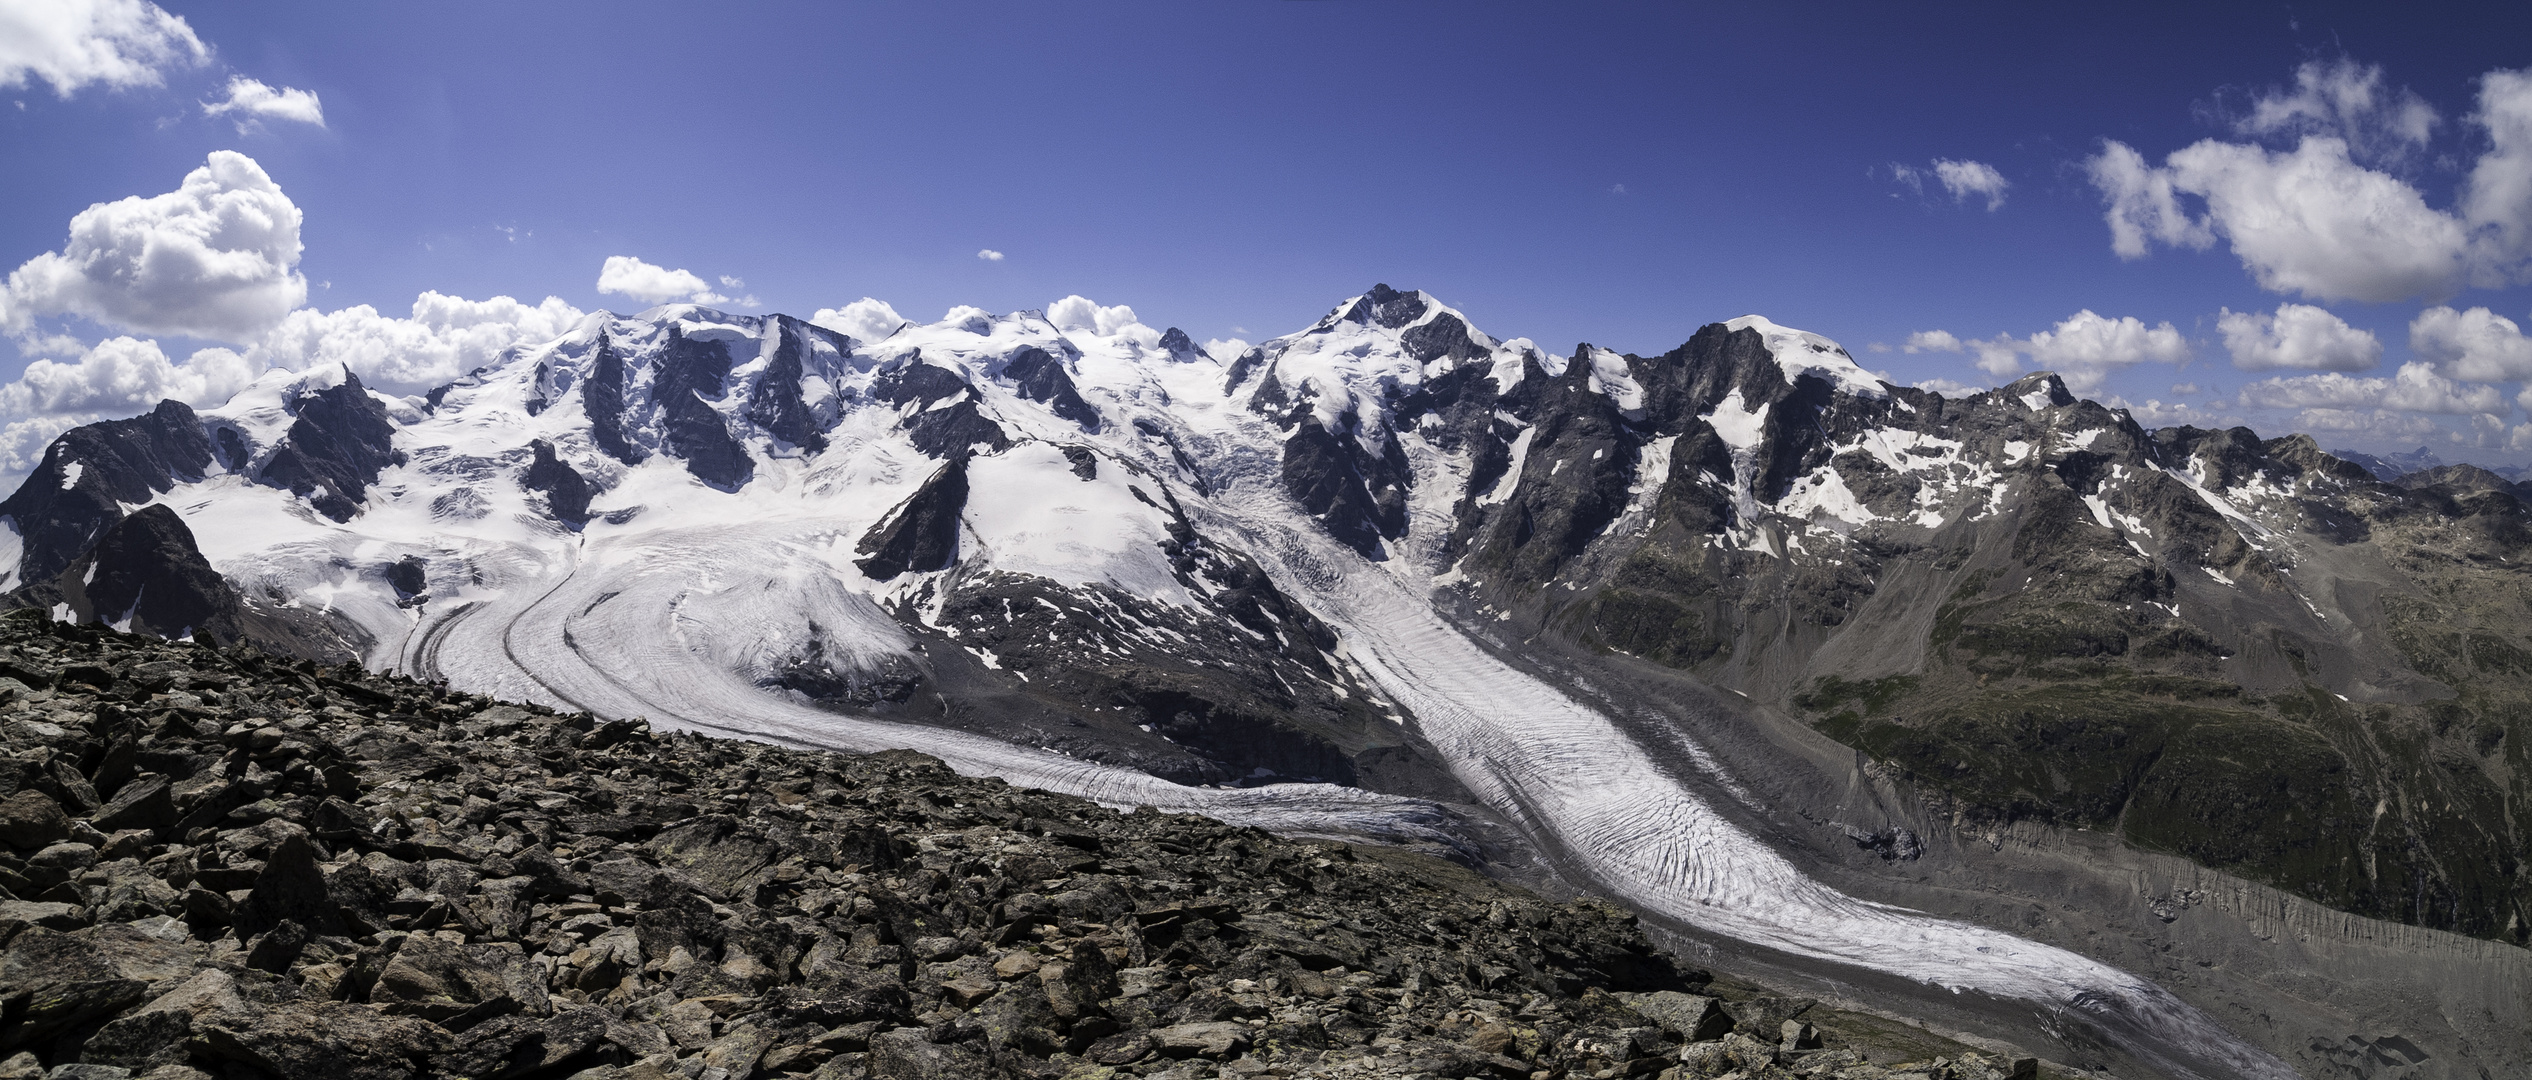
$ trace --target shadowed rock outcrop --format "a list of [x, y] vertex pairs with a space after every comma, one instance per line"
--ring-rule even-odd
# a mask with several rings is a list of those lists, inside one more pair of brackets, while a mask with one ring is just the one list
[[725, 419], [709, 402], [725, 397], [732, 361], [726, 344], [718, 340], [698, 341], [687, 337], [673, 326], [662, 349], [652, 392], [662, 420], [665, 443], [671, 453], [681, 458], [690, 473], [710, 486], [734, 492], [753, 476], [754, 461], [731, 434]]
[[945, 569], [956, 561], [959, 549], [960, 522], [969, 490], [966, 457], [955, 457], [943, 465], [917, 491], [865, 534], [856, 549], [868, 556], [855, 561], [865, 574], [876, 580], [887, 580], [907, 572], [926, 572]]
[[1043, 402], [1058, 416], [1078, 424], [1087, 432], [1097, 432], [1102, 425], [1097, 412], [1080, 394], [1058, 358], [1042, 349], [1031, 347], [1020, 350], [1004, 368], [1003, 374], [1016, 384], [1019, 394], [1025, 400]]
[[522, 488], [545, 495], [549, 509], [556, 519], [576, 527], [589, 519], [588, 507], [592, 492], [586, 478], [568, 464], [559, 460], [551, 442], [540, 439], [531, 442], [533, 460], [521, 478]]
[[357, 375], [346, 370], [343, 382], [327, 389], [305, 392], [286, 404], [296, 416], [279, 447], [265, 461], [256, 480], [306, 498], [315, 509], [338, 522], [347, 521], [358, 512], [369, 485], [375, 483], [382, 469], [401, 460], [393, 446], [394, 426], [383, 407], [363, 386]]
[[92, 549], [65, 569], [53, 583], [53, 590], [74, 621], [122, 625], [134, 632], [172, 638], [206, 634], [226, 643], [243, 638], [242, 608], [236, 591], [202, 556], [189, 529], [174, 511], [161, 504], [142, 508], [109, 529]]
[[200, 479], [213, 461], [211, 446], [193, 409], [170, 399], [141, 417], [82, 425], [56, 437], [28, 479], [0, 507], [22, 539], [23, 549], [14, 584], [48, 582], [123, 517], [122, 505], [148, 502], [184, 481]]

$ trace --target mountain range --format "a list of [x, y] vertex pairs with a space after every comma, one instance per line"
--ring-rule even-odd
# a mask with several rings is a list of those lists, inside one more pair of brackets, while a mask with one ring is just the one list
[[179, 404], [65, 433], [6, 503], [0, 587], [59, 618], [361, 664], [513, 700], [818, 748], [922, 748], [960, 769], [1120, 804], [1194, 810], [1282, 832], [1420, 845], [1516, 880], [1613, 895], [1700, 948], [1961, 1025], [2009, 1028], [2069, 1059], [2176, 1075], [2466, 1075], [2532, 1053], [2521, 1025], [2532, 924], [2526, 717], [2532, 715], [2532, 489], [2485, 469], [2327, 453], [2308, 436], [2143, 426], [2043, 373], [1962, 398], [1881, 381], [1829, 339], [1745, 315], [1655, 357], [1493, 338], [1430, 294], [1374, 286], [1301, 331], [1219, 359], [1181, 332], [968, 310], [866, 339], [814, 322], [677, 305], [587, 321], [416, 398], [380, 394], [342, 366], [273, 372], [218, 408]]

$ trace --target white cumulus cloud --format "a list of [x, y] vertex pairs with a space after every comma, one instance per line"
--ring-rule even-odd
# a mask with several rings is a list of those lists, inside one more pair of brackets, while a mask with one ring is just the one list
[[2218, 327], [2235, 367], [2246, 370], [2300, 369], [2304, 370], [2353, 371], [2371, 369], [2381, 360], [2383, 345], [2370, 331], [2352, 327], [2327, 309], [2285, 302], [2273, 313], [2219, 311]]
[[2129, 259], [2145, 257], [2155, 241], [2170, 246], [2203, 249], [2211, 245], [2215, 237], [2205, 223], [2193, 217], [2181, 207], [2172, 172], [2152, 167], [2135, 149], [2116, 141], [2107, 141], [2102, 151], [2086, 162], [2088, 174], [2108, 205], [2104, 216], [2111, 231], [2113, 252]]
[[865, 297], [837, 308], [823, 308], [816, 311], [808, 321], [837, 331], [861, 342], [875, 342], [886, 338], [908, 323], [887, 302]]
[[246, 386], [259, 368], [234, 351], [223, 348], [201, 349], [181, 365], [171, 361], [156, 341], [120, 336], [105, 340], [68, 363], [42, 358], [29, 365], [19, 380], [0, 386], [0, 415], [55, 414], [96, 414], [129, 415], [146, 411], [169, 397], [197, 406], [221, 402]]
[[1133, 309], [1127, 305], [1104, 306], [1079, 295], [1070, 295], [1050, 305], [1046, 312], [1048, 320], [1061, 330], [1090, 332], [1103, 337], [1115, 337], [1148, 348], [1157, 346], [1161, 336], [1159, 331], [1142, 324]]
[[388, 316], [365, 304], [326, 313], [307, 308], [293, 313], [245, 355], [256, 372], [272, 367], [298, 370], [341, 362], [379, 389], [402, 393], [423, 391], [491, 362], [512, 345], [545, 341], [560, 336], [582, 320], [585, 313], [555, 296], [533, 306], [504, 295], [477, 302], [429, 290], [416, 298], [408, 319]]
[[2024, 339], [2002, 334], [1990, 339], [1961, 339], [1945, 330], [1923, 331], [1911, 335], [1904, 351], [1969, 352], [1977, 368], [1999, 379], [2014, 376], [2029, 364], [2058, 373], [2072, 392], [2088, 396], [2097, 392], [2111, 373], [2140, 363], [2178, 363], [2192, 357], [2192, 344], [2168, 321], [2150, 327], [2135, 317], [2108, 318], [2086, 309]]
[[1918, 194], [1923, 195], [1927, 178], [1931, 176], [1957, 204], [1974, 195], [1984, 198], [1990, 212], [2001, 209], [2010, 183], [1996, 168], [1982, 162], [1937, 158], [1928, 169], [1894, 161], [1889, 167], [1892, 177]]
[[2532, 257], [2532, 71], [2495, 71], [2482, 76], [2479, 109], [2470, 120], [2488, 132], [2491, 148], [2479, 158], [2462, 190], [2459, 207], [2462, 218], [2478, 230], [2477, 240], [2481, 261], [2510, 269], [2504, 276], [2515, 282], [2526, 279], [2522, 263]]
[[[633, 256], [615, 255], [604, 259], [596, 287], [599, 293], [625, 296], [650, 304], [659, 304], [675, 299], [713, 295], [710, 286], [704, 279], [684, 269], [670, 269], [655, 265]], [[695, 298], [695, 302], [710, 302]]]
[[1104, 306], [1078, 295], [1070, 295], [1051, 304], [1047, 310], [1048, 320], [1061, 330], [1086, 330], [1102, 336], [1111, 336], [1128, 327], [1139, 325], [1139, 320], [1131, 307], [1126, 305]]
[[2532, 338], [2528, 338], [2517, 323], [2480, 306], [2461, 311], [2447, 306], [2435, 306], [2420, 313], [2410, 324], [2410, 344], [2412, 351], [2453, 377], [2476, 380], [2511, 380], [2532, 378]]
[[2385, 409], [2399, 412], [2456, 415], [2488, 413], [2502, 414], [2512, 408], [2503, 392], [2494, 386], [2461, 384], [2439, 373], [2426, 362], [2413, 362], [2403, 365], [2392, 378], [2356, 378], [2339, 372], [2293, 377], [2274, 378], [2246, 385], [2240, 390], [2240, 404], [2245, 408], [2342, 409]]
[[1251, 342], [1235, 337], [1230, 339], [1212, 338], [1203, 343], [1202, 348], [1207, 355], [1220, 362], [1231, 363], [1244, 354], [1252, 347]]
[[1914, 385], [1919, 388], [1931, 391], [1946, 397], [1955, 399], [1974, 395], [1985, 391], [1988, 387], [1942, 378], [1932, 378], [1918, 381]]
[[2396, 159], [2425, 146], [2441, 119], [2433, 108], [2412, 90], [2386, 88], [2380, 65], [2364, 65], [2346, 57], [2331, 61], [2310, 61], [2298, 67], [2293, 88], [2276, 88], [2260, 95], [2236, 127], [2244, 134], [2259, 136], [2323, 134], [2345, 139], [2366, 159]]
[[994, 319], [992, 314], [981, 307], [961, 304], [952, 306], [944, 315], [941, 324], [951, 325], [979, 334], [990, 332]]
[[2112, 407], [2125, 409], [2138, 424], [2149, 429], [2162, 427], [2184, 425], [2205, 428], [2227, 428], [2241, 425], [2244, 419], [2238, 415], [2218, 412], [2185, 402], [2166, 403], [2158, 399], [2151, 399], [2140, 404], [2116, 397], [2104, 403]]
[[2440, 436], [2453, 436], [2453, 432], [2431, 416], [2378, 409], [2374, 410], [2315, 408], [2298, 412], [2290, 424], [2297, 431], [2328, 434], [2349, 442], [2386, 446], [2419, 444]]
[[1003, 261], [1006, 257], [1003, 252], [988, 248], [979, 250], [975, 256], [982, 261], [996, 262]]
[[1984, 163], [1968, 160], [1937, 159], [1934, 163], [1934, 174], [1956, 203], [1974, 195], [1983, 197], [1990, 212], [2000, 209], [2005, 200], [2005, 193], [2011, 184], [1993, 167]]
[[33, 258], [12, 272], [0, 297], [0, 328], [24, 335], [39, 316], [78, 315], [116, 329], [240, 342], [252, 341], [305, 301], [307, 284], [299, 273], [301, 212], [254, 159], [232, 151], [216, 151], [173, 192], [93, 205], [72, 218], [65, 247]]
[[321, 104], [316, 94], [310, 91], [286, 87], [277, 89], [258, 80], [236, 75], [227, 86], [227, 98], [221, 101], [203, 103], [204, 114], [212, 116], [233, 115], [240, 133], [248, 131], [258, 120], [266, 118], [325, 126]]
[[2222, 237], [2263, 289], [2321, 299], [2384, 301], [2447, 295], [2466, 285], [2499, 286], [2526, 278], [2532, 258], [2532, 74], [2501, 71], [2484, 75], [2474, 123], [2489, 134], [2489, 148], [2477, 161], [2452, 211], [2436, 209], [2407, 181], [2359, 162], [2411, 147], [2433, 126], [2432, 112], [2407, 94], [2384, 94], [2375, 70], [2306, 65], [2297, 90], [2264, 97], [2242, 129], [2255, 134], [2297, 134], [2292, 150], [2208, 138], [2172, 153], [2157, 167], [2124, 143], [2108, 140], [2086, 166], [2104, 201], [2114, 252], [2125, 258], [2143, 257], [2153, 244], [2203, 249]]
[[0, 0], [0, 89], [24, 86], [31, 77], [43, 79], [63, 98], [92, 83], [118, 88], [161, 85], [167, 69], [206, 61], [211, 52], [184, 20], [145, 0]]

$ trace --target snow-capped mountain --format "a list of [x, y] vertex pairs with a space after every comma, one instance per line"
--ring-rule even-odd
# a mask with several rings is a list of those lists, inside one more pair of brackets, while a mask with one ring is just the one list
[[[1762, 836], [1767, 802], [1685, 712], [1725, 717], [1723, 728], [1853, 747], [1861, 790], [1928, 810], [1912, 831], [1874, 819], [1857, 840], [1885, 860], [1914, 857], [1926, 828], [1992, 844], [2023, 823], [2105, 831], [2358, 914], [2500, 939], [2530, 931], [2518, 725], [2532, 688], [2521, 570], [2532, 536], [2520, 492], [2466, 480], [2393, 486], [2297, 437], [2142, 427], [2042, 374], [1962, 400], [1881, 382], [1829, 340], [1751, 316], [1711, 325], [1660, 357], [1496, 339], [1430, 295], [1378, 287], [1224, 363], [1175, 330], [1060, 328], [1039, 312], [974, 313], [863, 340], [801, 320], [677, 305], [586, 322], [416, 399], [380, 395], [341, 368], [273, 372], [229, 403], [197, 412], [180, 404], [64, 435], [6, 504], [9, 585], [22, 602], [161, 633], [237, 636], [517, 699], [839, 748], [920, 747], [972, 773], [1293, 830], [1478, 848], [1486, 821], [1555, 852], [1593, 885], [1688, 926], [1783, 953], [2046, 1005], [2173, 1075], [2290, 1075], [2281, 1063], [2154, 985], [2062, 948], [1841, 895]], [[183, 564], [160, 585], [86, 589], [115, 558]]]

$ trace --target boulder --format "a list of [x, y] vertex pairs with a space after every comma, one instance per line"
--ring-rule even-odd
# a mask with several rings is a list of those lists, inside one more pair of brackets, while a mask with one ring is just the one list
[[541, 1015], [552, 1011], [541, 968], [496, 946], [469, 946], [449, 942], [424, 933], [404, 937], [391, 959], [383, 968], [367, 999], [391, 1014], [416, 1016], [454, 1028], [494, 1016], [523, 1011]]
[[1161, 1052], [1172, 1057], [1199, 1056], [1216, 1060], [1226, 1060], [1237, 1055], [1249, 1046], [1249, 1029], [1243, 1024], [1228, 1022], [1201, 1022], [1175, 1025], [1154, 1030], [1151, 1034]]
[[17, 934], [0, 955], [0, 1000], [9, 1002], [5, 1021], [0, 1021], [0, 1051], [24, 1047], [87, 1022], [107, 1017], [145, 998], [149, 983], [128, 976], [105, 954], [84, 937], [32, 926]]
[[70, 821], [58, 803], [42, 791], [26, 788], [0, 800], [0, 842], [20, 850], [39, 849], [68, 838]]
[[439, 1027], [408, 1017], [384, 1014], [366, 1006], [337, 1002], [312, 1002], [288, 1008], [263, 1008], [244, 1016], [225, 1015], [197, 1021], [198, 1033], [193, 1045], [198, 1056], [245, 1065], [282, 1080], [400, 1080], [437, 1074], [428, 1063], [453, 1048], [453, 1039]]
[[901, 1028], [873, 1035], [869, 1040], [868, 1069], [873, 1080], [967, 1080], [982, 1073], [985, 1065], [984, 1056], [971, 1046], [935, 1044], [925, 1030], [918, 1028]]
[[138, 775], [122, 784], [91, 818], [91, 825], [100, 831], [110, 833], [130, 829], [164, 830], [174, 825], [178, 817], [172, 795], [172, 785], [166, 777], [152, 773]]
[[287, 919], [317, 933], [332, 933], [340, 930], [340, 920], [322, 872], [317, 867], [313, 846], [304, 834], [295, 832], [274, 845], [250, 893], [234, 914], [234, 925], [241, 936], [263, 935]]
[[1626, 995], [1624, 999], [1638, 1013], [1682, 1041], [1700, 1042], [1718, 1039], [1733, 1029], [1734, 1020], [1715, 998], [1672, 991], [1658, 991], [1649, 993]]

